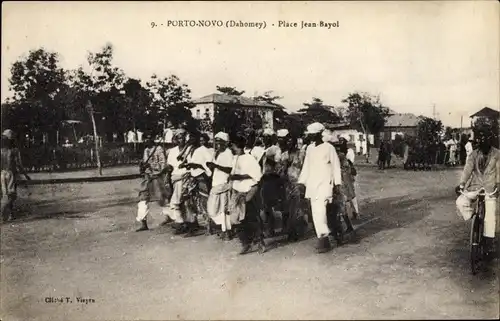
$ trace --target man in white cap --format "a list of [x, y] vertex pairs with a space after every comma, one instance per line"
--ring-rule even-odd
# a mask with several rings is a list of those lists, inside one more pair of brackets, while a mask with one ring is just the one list
[[305, 185], [306, 190], [305, 197], [310, 199], [313, 220], [318, 240], [317, 252], [322, 253], [327, 252], [332, 248], [329, 239], [330, 231], [327, 213], [327, 207], [332, 201], [334, 189], [338, 191], [342, 183], [340, 163], [335, 149], [333, 145], [324, 141], [323, 132], [326, 128], [320, 123], [313, 123], [307, 127], [307, 131], [311, 136], [314, 145], [308, 148], [301, 173], [299, 179], [299, 183]]
[[31, 180], [27, 174], [22, 164], [19, 149], [15, 147], [13, 130], [7, 129], [2, 133], [1, 150], [1, 190], [2, 192], [1, 207], [2, 220], [7, 220], [9, 221], [14, 219], [14, 215], [13, 211], [14, 207], [14, 203], [17, 198], [17, 174], [20, 173], [24, 174], [27, 180]]
[[220, 225], [222, 230], [221, 237], [224, 240], [231, 240], [233, 236], [232, 224], [239, 223], [235, 220], [231, 220], [228, 209], [228, 205], [230, 194], [229, 174], [231, 173], [234, 158], [233, 154], [228, 146], [229, 142], [229, 135], [224, 132], [220, 132], [215, 135], [215, 143], [216, 151], [214, 157], [214, 161], [208, 162], [207, 166], [213, 171], [212, 184], [208, 200], [207, 207], [208, 214], [215, 224]]

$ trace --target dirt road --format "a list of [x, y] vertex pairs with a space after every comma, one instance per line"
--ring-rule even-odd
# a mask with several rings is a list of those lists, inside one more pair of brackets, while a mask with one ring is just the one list
[[25, 215], [20, 221], [2, 227], [1, 275], [2, 279], [2, 320], [25, 320], [188, 319], [367, 319], [498, 318], [499, 312], [498, 259], [490, 270], [476, 276], [469, 274], [467, 245], [468, 226], [455, 215], [453, 189], [458, 175], [456, 171], [430, 172], [379, 171], [362, 167], [359, 171], [361, 206], [362, 212], [379, 218], [358, 231], [359, 241], [337, 248], [327, 255], [318, 255], [313, 252], [314, 239], [277, 247], [262, 255], [255, 253], [244, 256], [237, 256], [238, 242], [225, 243], [213, 237], [202, 236], [188, 239], [173, 236], [168, 228], [156, 227], [162, 218], [156, 206], [151, 221], [152, 231], [139, 233], [134, 232], [136, 181], [36, 186], [21, 191], [21, 212]]

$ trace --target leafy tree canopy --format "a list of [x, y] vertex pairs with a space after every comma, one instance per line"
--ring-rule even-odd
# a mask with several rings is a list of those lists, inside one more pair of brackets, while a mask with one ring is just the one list
[[357, 129], [365, 133], [378, 134], [383, 130], [385, 124], [386, 118], [389, 114], [389, 109], [381, 103], [379, 96], [373, 96], [367, 93], [354, 92], [350, 94], [341, 102], [347, 105], [345, 112], [345, 117], [352, 127]]
[[246, 92], [244, 91], [238, 91], [235, 87], [223, 86], [216, 86], [216, 90], [223, 94], [235, 96], [241, 96]]

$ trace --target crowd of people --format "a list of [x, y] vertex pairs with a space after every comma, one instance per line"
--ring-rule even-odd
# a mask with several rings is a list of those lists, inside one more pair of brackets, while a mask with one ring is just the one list
[[161, 225], [171, 225], [174, 233], [187, 237], [199, 235], [200, 230], [211, 235], [216, 234], [226, 241], [238, 237], [242, 247], [241, 254], [248, 253], [255, 245], [261, 253], [266, 251], [265, 239], [275, 237], [279, 232], [291, 242], [296, 241], [304, 236], [309, 226], [313, 225], [318, 239], [317, 252], [324, 253], [331, 249], [333, 240], [342, 244], [344, 234], [353, 231], [352, 219], [359, 218], [355, 184], [354, 152], [344, 137], [336, 137], [320, 123], [314, 123], [308, 126], [304, 137], [292, 137], [286, 128], [276, 131], [266, 129], [262, 134], [236, 135], [232, 137], [224, 132], [217, 132], [212, 143], [206, 134], [178, 129], [173, 133], [172, 142], [166, 145], [155, 141], [153, 136], [147, 136], [147, 145], [141, 165], [142, 180], [140, 188], [136, 220], [141, 224], [137, 231], [145, 231], [149, 229], [147, 221], [151, 202], [158, 201], [165, 219]]
[[460, 141], [451, 136], [444, 139], [437, 139], [431, 142], [420, 140], [416, 137], [408, 136], [395, 141], [387, 140], [381, 141], [379, 146], [377, 162], [379, 169], [391, 168], [392, 155], [396, 155], [402, 157], [404, 170], [430, 170], [434, 166], [439, 164], [453, 167], [459, 165], [465, 165], [467, 158], [475, 148], [475, 144], [470, 134], [464, 135]]
[[[141, 180], [136, 220], [140, 223], [139, 232], [149, 230], [147, 221], [151, 202], [158, 201], [165, 219], [160, 225], [171, 225], [174, 233], [185, 237], [196, 236], [204, 228], [207, 235], [217, 234], [226, 241], [238, 237], [242, 245], [241, 254], [247, 254], [255, 244], [261, 253], [266, 251], [266, 238], [276, 236], [277, 230], [291, 242], [299, 240], [313, 225], [317, 238], [317, 251], [322, 254], [330, 250], [334, 241], [342, 245], [343, 235], [353, 231], [352, 219], [359, 219], [356, 185], [357, 172], [354, 166], [354, 152], [345, 137], [336, 136], [319, 123], [309, 124], [304, 137], [294, 137], [285, 129], [275, 131], [268, 129], [260, 135], [253, 133], [231, 137], [228, 133], [218, 132], [214, 137], [213, 143], [207, 134], [181, 128], [174, 131], [170, 143], [165, 143], [147, 135], [143, 158], [140, 164]], [[457, 191], [468, 190], [457, 199], [457, 206], [465, 221], [471, 218], [478, 191], [484, 187], [489, 194], [486, 200], [486, 211], [484, 235], [488, 249], [493, 248], [496, 224], [496, 213], [500, 183], [500, 152], [495, 146], [494, 135], [488, 130], [479, 132], [476, 141], [469, 140], [466, 146], [465, 168]], [[2, 165], [1, 178], [2, 200], [2, 220], [13, 220], [13, 204], [17, 196], [17, 175], [23, 174], [30, 179], [22, 165], [19, 149], [15, 147], [14, 134], [10, 129], [2, 132]], [[379, 155], [379, 166], [390, 165], [390, 157]], [[380, 153], [386, 153], [392, 148], [382, 144]], [[281, 216], [281, 230], [277, 223]]]

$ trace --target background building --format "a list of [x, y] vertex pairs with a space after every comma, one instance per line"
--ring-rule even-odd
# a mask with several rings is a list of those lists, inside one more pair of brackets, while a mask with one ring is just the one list
[[197, 119], [209, 119], [213, 122], [215, 118], [215, 114], [218, 107], [226, 107], [239, 109], [245, 111], [257, 111], [263, 122], [263, 128], [274, 128], [273, 117], [273, 112], [281, 107], [264, 102], [255, 100], [255, 99], [242, 96], [232, 96], [218, 93], [214, 93], [197, 99], [192, 102], [196, 105], [191, 108], [192, 116]]
[[383, 130], [380, 134], [380, 139], [385, 140], [395, 140], [396, 135], [407, 136], [417, 136], [417, 127], [421, 117], [415, 115], [410, 113], [405, 113], [401, 114], [397, 113], [388, 116]]

